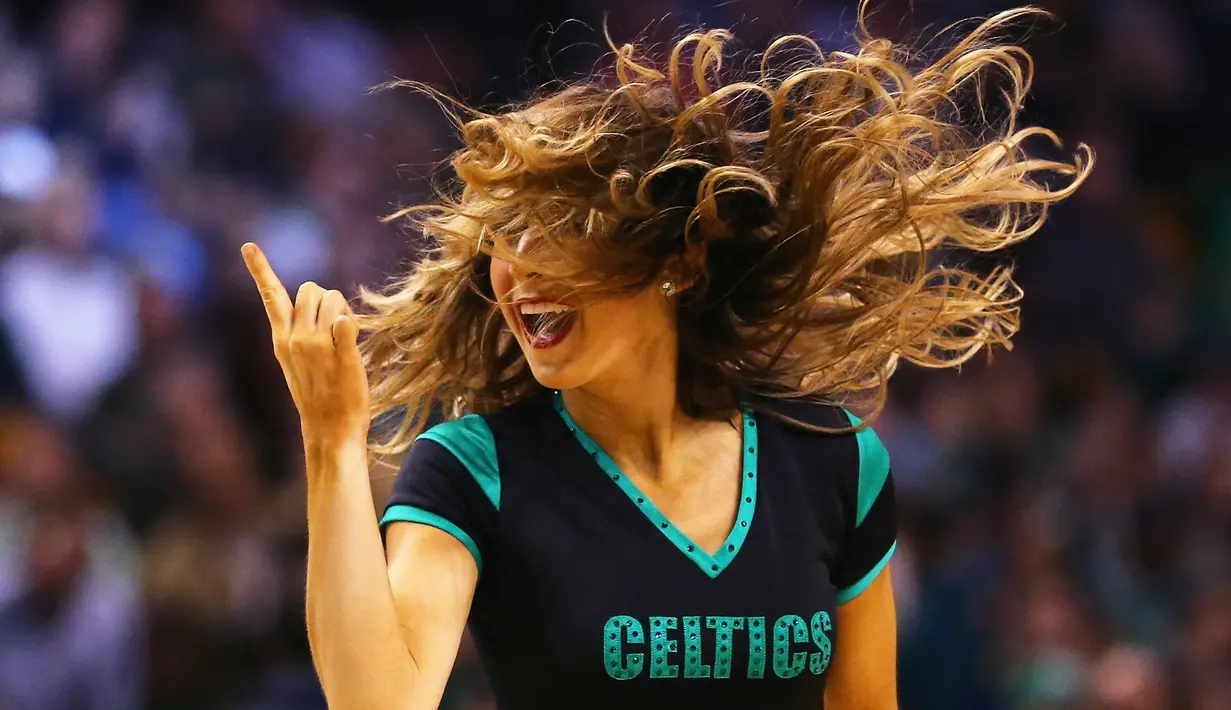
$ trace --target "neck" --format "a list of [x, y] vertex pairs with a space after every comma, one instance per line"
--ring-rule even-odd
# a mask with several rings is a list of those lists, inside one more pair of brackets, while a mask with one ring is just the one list
[[677, 393], [678, 354], [676, 344], [669, 339], [651, 345], [645, 357], [639, 359], [630, 367], [624, 367], [583, 387], [564, 391], [562, 395], [570, 414], [579, 425], [613, 456], [620, 454], [637, 458], [651, 464], [657, 464], [664, 458], [678, 430], [688, 419], [679, 408]]

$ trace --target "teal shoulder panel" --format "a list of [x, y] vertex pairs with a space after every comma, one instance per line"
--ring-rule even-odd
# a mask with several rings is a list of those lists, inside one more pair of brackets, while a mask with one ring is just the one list
[[421, 434], [419, 438], [431, 440], [448, 449], [466, 468], [495, 508], [499, 511], [501, 496], [501, 484], [494, 438], [486, 421], [480, 415], [470, 414], [458, 419], [444, 422]]
[[[856, 527], [861, 524], [882, 490], [890, 469], [890, 457], [888, 451], [872, 428], [866, 427], [855, 433], [859, 454], [859, 464]], [[860, 426], [861, 420], [851, 412], [845, 411], [853, 426]]]

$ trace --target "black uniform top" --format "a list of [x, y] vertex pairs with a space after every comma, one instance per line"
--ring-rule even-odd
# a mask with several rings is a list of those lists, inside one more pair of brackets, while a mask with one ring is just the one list
[[[861, 593], [887, 564], [895, 549], [896, 523], [888, 453], [871, 429], [845, 434], [820, 433], [744, 411], [742, 492], [736, 522], [721, 550], [710, 556], [666, 519], [569, 415], [559, 394], [544, 394], [488, 416], [469, 415], [431, 428], [414, 443], [395, 485], [382, 525], [402, 520], [434, 526], [455, 536], [473, 555], [480, 571], [469, 624], [501, 710], [540, 710], [544, 708], [670, 710], [684, 708], [774, 710], [821, 708], [827, 670], [840, 645], [860, 643], [857, 638], [841, 638], [834, 607]], [[795, 419], [833, 429], [859, 421], [838, 407], [808, 406], [789, 413]]]

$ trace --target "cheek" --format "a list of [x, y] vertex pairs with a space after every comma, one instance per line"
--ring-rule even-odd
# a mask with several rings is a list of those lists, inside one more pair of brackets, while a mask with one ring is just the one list
[[507, 295], [514, 285], [511, 265], [508, 262], [497, 259], [492, 259], [489, 272], [492, 289], [495, 296], [498, 301], [505, 301]]
[[490, 280], [493, 294], [499, 305], [500, 311], [510, 328], [514, 327], [513, 317], [506, 305], [510, 291], [512, 291], [516, 285], [511, 265], [507, 262], [493, 258], [490, 267]]
[[653, 341], [668, 335], [673, 329], [673, 323], [668, 310], [660, 301], [661, 297], [656, 293], [647, 295], [641, 294], [625, 299], [598, 303], [586, 310], [587, 322], [600, 326], [603, 338], [611, 345], [633, 346], [644, 341]]

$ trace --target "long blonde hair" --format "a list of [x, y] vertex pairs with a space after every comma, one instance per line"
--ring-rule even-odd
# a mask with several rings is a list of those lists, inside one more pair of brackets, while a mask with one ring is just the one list
[[[936, 264], [934, 255], [954, 248], [994, 253], [1030, 236], [1040, 228], [1051, 204], [1071, 195], [1092, 170], [1093, 152], [1082, 144], [1070, 162], [1028, 156], [1024, 145], [1033, 138], [1059, 145], [1057, 135], [1042, 127], [1019, 127], [1016, 119], [1032, 80], [1033, 62], [1023, 48], [997, 39], [1012, 23], [1042, 12], [1030, 7], [1007, 11], [982, 21], [936, 60], [919, 67], [903, 49], [868, 32], [861, 5], [857, 50], [826, 52], [807, 36], [787, 36], [772, 43], [747, 79], [725, 81], [722, 68], [729, 31], [697, 31], [678, 41], [659, 65], [632, 45], [613, 46], [614, 77], [585, 80], [501, 113], [481, 113], [435, 95], [457, 121], [464, 145], [450, 160], [456, 183], [433, 204], [412, 207], [395, 214], [423, 233], [431, 245], [410, 273], [381, 292], [364, 292], [363, 326], [374, 416], [395, 409], [407, 414], [376, 449], [395, 452], [405, 448], [433, 412], [492, 411], [530, 395], [538, 388], [494, 301], [486, 270], [494, 254], [586, 298], [612, 296], [649, 286], [677, 254], [705, 253], [687, 276], [696, 282], [680, 300], [680, 403], [700, 414], [754, 395], [822, 399], [867, 395], [878, 412], [889, 379], [900, 359], [927, 367], [955, 367], [988, 346], [1006, 345], [1018, 328], [1020, 290], [1005, 267], [984, 275]], [[1004, 109], [999, 120], [988, 119], [987, 80], [998, 75]], [[512, 246], [528, 233], [534, 247], [519, 255]]]

